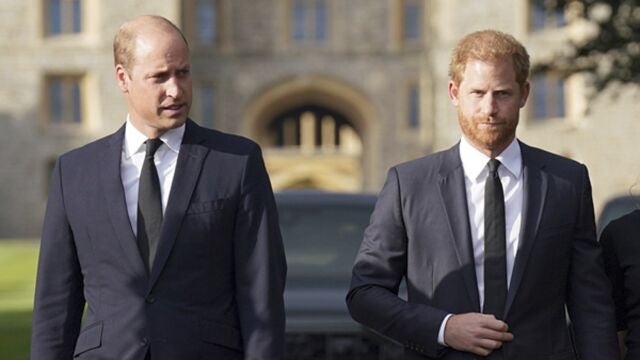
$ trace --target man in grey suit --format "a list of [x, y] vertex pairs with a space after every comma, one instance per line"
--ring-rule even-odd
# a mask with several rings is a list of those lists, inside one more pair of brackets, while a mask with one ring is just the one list
[[177, 27], [167, 20], [156, 16], [142, 16], [122, 25], [115, 38], [114, 47], [116, 80], [127, 102], [128, 115], [125, 124], [113, 134], [63, 155], [58, 160], [53, 173], [42, 237], [36, 288], [30, 359], [103, 359], [126, 360], [228, 359], [282, 359], [284, 347], [284, 316], [283, 295], [286, 265], [274, 199], [259, 147], [250, 140], [200, 127], [188, 118], [192, 88], [188, 44]]
[[[462, 133], [462, 140], [450, 149], [393, 167], [380, 194], [354, 266], [351, 288], [346, 300], [353, 318], [378, 332], [404, 344], [406, 359], [474, 359], [480, 356], [496, 359], [538, 360], [565, 359], [609, 360], [617, 358], [613, 307], [596, 238], [589, 176], [584, 165], [524, 144], [515, 138], [520, 109], [525, 105], [529, 92], [529, 57], [524, 47], [509, 34], [488, 30], [469, 34], [459, 42], [453, 52], [450, 68], [449, 96], [456, 108]], [[403, 278], [407, 284], [408, 301], [398, 298], [398, 289]], [[572, 324], [573, 337], [566, 321], [565, 306]]]

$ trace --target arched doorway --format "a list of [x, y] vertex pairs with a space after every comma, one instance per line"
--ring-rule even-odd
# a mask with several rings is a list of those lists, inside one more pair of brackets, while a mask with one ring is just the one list
[[268, 146], [280, 148], [298, 148], [304, 152], [316, 151], [331, 152], [342, 152], [359, 155], [362, 149], [362, 142], [350, 121], [344, 115], [330, 108], [312, 105], [304, 105], [286, 111], [275, 116], [269, 123], [268, 127], [273, 141]]
[[374, 119], [373, 110], [364, 96], [351, 87], [339, 81], [322, 77], [304, 77], [293, 79], [271, 87], [255, 98], [248, 108], [244, 121], [245, 131], [258, 141], [263, 148], [266, 164], [275, 190], [308, 188], [335, 191], [360, 191], [364, 189], [367, 169], [367, 147], [371, 145], [370, 133]]

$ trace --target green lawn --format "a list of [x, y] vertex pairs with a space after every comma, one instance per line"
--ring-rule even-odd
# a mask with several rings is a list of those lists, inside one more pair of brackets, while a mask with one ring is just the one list
[[28, 360], [31, 316], [34, 290], [38, 247], [38, 242], [30, 240], [0, 240], [0, 360]]

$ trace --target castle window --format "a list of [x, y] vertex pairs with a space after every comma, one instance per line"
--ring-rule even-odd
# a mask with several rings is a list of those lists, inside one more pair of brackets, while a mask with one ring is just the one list
[[411, 84], [408, 91], [407, 112], [408, 115], [407, 120], [408, 124], [411, 129], [416, 129], [420, 127], [420, 93], [418, 84]]
[[201, 125], [209, 128], [213, 128], [215, 124], [216, 103], [215, 100], [215, 87], [211, 84], [202, 84], [197, 86], [196, 91], [196, 101], [194, 101], [195, 111], [194, 110], [195, 120]]
[[420, 41], [423, 27], [423, 0], [404, 0], [402, 12], [403, 20], [403, 38], [405, 42], [409, 42]]
[[212, 46], [218, 43], [220, 36], [220, 28], [221, 24], [220, 19], [221, 10], [220, 5], [220, 1], [216, 0], [183, 0], [183, 29], [189, 41], [201, 46]]
[[43, 5], [45, 25], [45, 33], [50, 36], [55, 36], [59, 35], [80, 33], [83, 27], [82, 20], [82, 0], [44, 0]]
[[45, 78], [45, 95], [46, 113], [49, 124], [78, 124], [82, 123], [83, 119], [82, 103], [83, 99], [83, 87], [81, 75], [52, 75]]
[[565, 117], [565, 80], [561, 77], [553, 73], [541, 72], [533, 75], [531, 84], [532, 88], [532, 92], [530, 101], [531, 111], [531, 116], [534, 121], [543, 121], [552, 118], [561, 118]]
[[322, 42], [326, 40], [328, 36], [328, 23], [327, 0], [292, 0], [291, 17], [291, 36], [294, 41], [301, 43], [307, 43]]
[[564, 13], [564, 9], [555, 5], [556, 1], [542, 0], [529, 0], [529, 22], [531, 31], [540, 31], [548, 29], [552, 29], [562, 27], [566, 25]]

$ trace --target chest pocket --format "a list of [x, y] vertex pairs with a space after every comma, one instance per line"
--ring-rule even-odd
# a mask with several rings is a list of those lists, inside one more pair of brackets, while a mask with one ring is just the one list
[[186, 211], [186, 215], [201, 214], [224, 210], [225, 209], [226, 199], [218, 199], [216, 200], [192, 203]]

